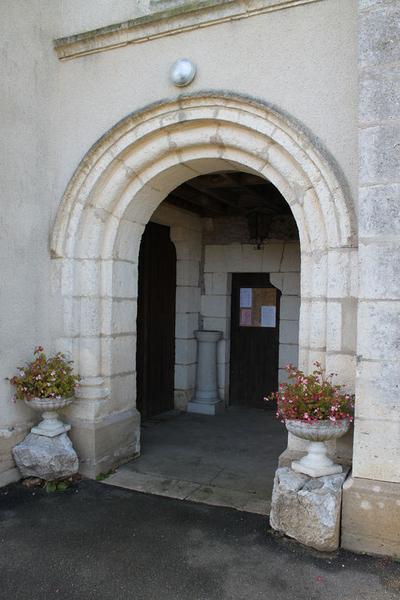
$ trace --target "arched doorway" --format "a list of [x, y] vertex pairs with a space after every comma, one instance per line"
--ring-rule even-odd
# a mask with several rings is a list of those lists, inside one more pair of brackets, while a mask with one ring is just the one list
[[[71, 354], [83, 378], [79, 400], [71, 411], [74, 441], [83, 460], [83, 472], [92, 476], [139, 452], [139, 418], [134, 390], [135, 366], [138, 250], [144, 227], [157, 207], [173, 189], [193, 177], [216, 171], [242, 171], [263, 177], [275, 185], [290, 206], [298, 226], [301, 248], [301, 295], [299, 353], [299, 364], [307, 370], [316, 358], [326, 363], [327, 370], [340, 371], [342, 379], [353, 385], [355, 366], [355, 338], [344, 323], [355, 320], [355, 302], [350, 289], [356, 254], [353, 214], [331, 160], [327, 159], [310, 137], [278, 111], [258, 102], [230, 95], [206, 94], [160, 104], [130, 116], [119, 123], [90, 150], [78, 168], [67, 189], [57, 216], [52, 238], [52, 257], [69, 285], [60, 286], [66, 316], [64, 346]], [[89, 294], [81, 285], [83, 268], [91, 283]], [[297, 451], [293, 440], [288, 440], [291, 450]]]

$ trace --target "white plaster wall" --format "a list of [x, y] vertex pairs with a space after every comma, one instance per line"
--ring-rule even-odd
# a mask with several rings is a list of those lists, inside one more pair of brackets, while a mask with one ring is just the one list
[[[172, 36], [64, 62], [59, 64], [60, 104], [58, 126], [52, 134], [63, 141], [63, 150], [57, 168], [60, 197], [74, 168], [87, 150], [100, 136], [119, 120], [131, 112], [162, 98], [175, 97], [178, 91], [168, 80], [169, 67], [179, 56], [188, 56], [197, 64], [198, 74], [193, 84], [183, 91], [191, 93], [206, 89], [233, 91], [271, 102], [304, 124], [334, 156], [355, 192], [357, 172], [357, 82], [354, 74], [357, 68], [356, 23], [357, 7], [355, 0], [324, 0], [318, 2]], [[55, 37], [71, 32], [65, 21], [60, 23]], [[97, 25], [99, 19], [94, 17], [93, 22]], [[89, 22], [84, 20], [85, 27], [89, 27]]]
[[329, 0], [203, 29], [61, 63], [56, 57], [52, 46], [54, 38], [137, 16], [147, 9], [146, 2], [79, 0], [1, 0], [0, 32], [3, 49], [0, 61], [0, 71], [3, 93], [0, 101], [1, 127], [4, 150], [0, 164], [1, 218], [0, 256], [2, 283], [1, 297], [0, 426], [0, 472], [13, 468], [9, 450], [35, 415], [23, 404], [12, 405], [10, 388], [3, 378], [13, 373], [16, 365], [30, 358], [34, 346], [40, 343], [50, 350], [56, 350], [54, 340], [62, 337], [63, 318], [59, 292], [53, 285], [58, 279], [58, 260], [50, 260], [48, 242], [53, 222], [64, 190], [75, 169], [91, 145], [119, 120], [131, 112], [160, 99], [177, 97], [178, 90], [168, 82], [168, 68], [180, 56], [189, 56], [198, 65], [198, 76], [188, 93], [210, 88], [245, 94], [274, 104], [307, 127], [334, 156], [354, 192], [357, 177], [356, 90], [356, 0]]
[[231, 273], [269, 273], [271, 283], [281, 290], [279, 350], [279, 382], [286, 380], [285, 366], [289, 363], [297, 365], [298, 352], [300, 294], [300, 247], [298, 242], [283, 242], [271, 240], [260, 250], [249, 244], [206, 245], [204, 261], [204, 292], [201, 297], [201, 318], [204, 329], [219, 330], [223, 332], [223, 338], [218, 345], [218, 384], [220, 397], [228, 403], [229, 397], [230, 330], [231, 300]]

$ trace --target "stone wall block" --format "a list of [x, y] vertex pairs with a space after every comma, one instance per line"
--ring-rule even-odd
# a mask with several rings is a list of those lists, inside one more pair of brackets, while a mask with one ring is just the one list
[[[360, 119], [362, 123], [374, 122], [392, 119], [400, 119], [400, 104], [399, 100], [400, 78], [399, 65], [381, 65], [363, 70], [360, 77], [360, 101], [359, 105]], [[384, 102], [381, 101], [384, 97]]]
[[174, 242], [177, 258], [180, 260], [185, 260], [200, 261], [202, 257], [202, 252], [201, 239], [198, 232], [193, 232], [194, 237], [199, 239], [192, 239], [181, 241]]
[[400, 362], [391, 361], [389, 356], [389, 360], [383, 360], [378, 362], [368, 361], [360, 361], [357, 368], [357, 391], [356, 416], [367, 420], [372, 413], [378, 419], [398, 420], [400, 412]]
[[200, 306], [200, 291], [198, 287], [183, 286], [179, 286], [176, 290], [176, 311], [181, 313], [188, 312], [193, 312], [199, 310]]
[[113, 294], [114, 298], [130, 298], [132, 299], [137, 298], [138, 290], [138, 266], [129, 262], [119, 261], [106, 261], [113, 266]]
[[112, 304], [112, 334], [129, 333], [136, 333], [137, 305], [137, 301], [135, 300], [115, 299]]
[[[399, 468], [400, 460], [400, 450], [398, 441], [400, 434], [400, 419], [392, 420], [387, 417], [381, 420], [371, 413], [365, 419], [361, 417], [355, 419], [354, 434], [354, 452], [353, 473], [354, 477], [359, 477], [383, 481], [400, 482], [400, 472]], [[363, 402], [364, 398], [360, 398], [357, 402]]]
[[184, 390], [194, 389], [195, 385], [196, 367], [196, 363], [191, 365], [175, 365], [175, 389], [179, 389]]
[[263, 249], [258, 249], [253, 245], [243, 244], [242, 248], [241, 265], [241, 272], [262, 272], [264, 268], [263, 261]]
[[[270, 273], [270, 280], [271, 284], [282, 292], [283, 292], [284, 284], [284, 274], [280, 273]], [[287, 274], [290, 275], [292, 274]]]
[[262, 253], [262, 272], [280, 272], [283, 258], [284, 247], [284, 243], [274, 243], [268, 241], [264, 243], [263, 249], [257, 252]]
[[[246, 246], [236, 243], [223, 246], [224, 250], [224, 258], [225, 268], [219, 270], [224, 270], [228, 272], [240, 272], [244, 271], [243, 256], [243, 250]], [[247, 254], [247, 269], [249, 269], [251, 264], [248, 260], [248, 252]]]
[[216, 295], [202, 295], [201, 298], [201, 314], [205, 317], [226, 317], [230, 315], [230, 296]]
[[327, 331], [326, 335], [327, 345], [327, 349], [330, 351], [340, 351], [342, 347], [342, 302], [327, 302]]
[[204, 272], [224, 272], [228, 271], [226, 263], [226, 259], [225, 255], [224, 246], [214, 245], [206, 245], [204, 249], [205, 256], [204, 259]]
[[397, 2], [384, 2], [381, 6], [377, 6], [375, 10], [360, 13], [359, 44], [359, 55], [362, 66], [371, 65], [380, 65], [383, 63], [392, 63], [400, 60], [400, 45], [398, 42], [400, 35], [400, 8]]
[[226, 295], [230, 294], [231, 279], [231, 275], [228, 273], [206, 273], [205, 276], [205, 290], [206, 294], [215, 295]]
[[194, 260], [177, 260], [176, 266], [176, 270], [177, 286], [199, 286], [199, 262]]
[[380, 239], [377, 243], [372, 243], [369, 239], [368, 243], [360, 242], [359, 255], [359, 261], [360, 265], [359, 274], [360, 298], [373, 299], [395, 299], [400, 298], [400, 239], [393, 242]]
[[224, 389], [225, 385], [229, 384], [229, 363], [218, 363], [217, 366], [217, 377], [218, 387]]
[[111, 364], [111, 373], [104, 373], [108, 375], [114, 375], [118, 373], [129, 373], [135, 370], [136, 346], [136, 335], [123, 335], [121, 336], [112, 337], [109, 341], [109, 349], [111, 354], [108, 358], [109, 364]]
[[101, 330], [101, 304], [98, 298], [88, 297], [82, 297], [82, 298], [75, 300], [76, 305], [79, 312], [79, 324], [77, 333], [83, 336], [96, 336]]
[[400, 168], [400, 149], [399, 145], [400, 133], [400, 123], [395, 121], [389, 124], [385, 124], [360, 130], [359, 138], [360, 146], [360, 184], [379, 183], [383, 183], [396, 181]]
[[230, 316], [225, 318], [223, 317], [203, 317], [203, 330], [211, 330], [222, 331], [225, 339], [230, 339]]
[[114, 248], [114, 256], [118, 259], [130, 261], [134, 263], [138, 263], [138, 259], [141, 237], [145, 227], [142, 223], [136, 223], [122, 219], [120, 222]]
[[400, 300], [394, 301], [369, 302], [365, 301], [359, 303], [358, 312], [358, 339], [357, 352], [363, 359], [372, 360], [380, 360], [387, 361], [389, 357], [391, 361], [400, 361], [400, 331], [399, 326]]
[[285, 243], [284, 248], [283, 255], [279, 270], [283, 272], [299, 272], [300, 268], [300, 247], [298, 243]]
[[280, 330], [279, 337], [280, 343], [285, 344], [298, 344], [298, 336], [299, 334], [298, 321], [294, 320], [280, 320]]
[[195, 313], [176, 313], [175, 334], [175, 338], [186, 339], [193, 338], [193, 332], [199, 328], [199, 317], [197, 312]]
[[110, 393], [113, 410], [118, 411], [134, 407], [136, 404], [136, 373], [125, 373], [127, 374], [116, 375], [110, 379]]
[[283, 344], [279, 344], [279, 368], [285, 368], [289, 364], [298, 365], [298, 345]]
[[400, 559], [400, 485], [395, 483], [350, 477], [345, 483], [343, 489], [341, 546], [351, 551], [390, 556]]
[[[293, 295], [300, 296], [300, 272], [296, 273], [283, 273], [282, 277], [283, 279], [283, 287], [282, 291], [284, 295]], [[300, 264], [299, 266], [299, 272], [300, 270]]]
[[331, 298], [346, 298], [350, 296], [357, 297], [357, 262], [358, 260], [357, 249], [348, 249], [344, 251], [332, 250], [328, 253], [328, 276], [327, 295]]
[[197, 341], [193, 338], [191, 339], [176, 339], [175, 344], [175, 361], [176, 365], [188, 365], [192, 364], [196, 362], [197, 354]]
[[339, 384], [345, 386], [346, 391], [353, 393], [355, 386], [356, 360], [355, 354], [347, 354], [343, 352], [328, 352], [326, 355], [325, 366], [327, 373], [335, 373], [338, 375], [333, 379]]
[[326, 319], [327, 305], [325, 301], [321, 300], [313, 300], [310, 304], [309, 336], [309, 347], [315, 350], [321, 354], [325, 353], [326, 339]]
[[399, 203], [400, 191], [400, 184], [395, 183], [391, 184], [377, 185], [371, 187], [361, 187], [359, 191], [359, 234], [361, 238], [380, 236], [400, 235]]
[[225, 363], [229, 363], [230, 359], [230, 341], [225, 339], [222, 339], [218, 342], [217, 347], [217, 362], [220, 364]]
[[300, 302], [300, 298], [296, 296], [288, 296], [285, 295], [281, 296], [280, 309], [280, 318], [283, 320], [299, 320]]

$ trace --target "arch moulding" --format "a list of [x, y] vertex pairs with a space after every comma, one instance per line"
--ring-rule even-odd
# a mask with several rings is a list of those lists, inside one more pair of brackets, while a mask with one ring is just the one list
[[328, 159], [322, 154], [307, 134], [277, 110], [244, 97], [204, 94], [161, 103], [126, 117], [102, 137], [83, 158], [65, 192], [56, 218], [51, 241], [52, 256], [61, 273], [60, 286], [65, 317], [63, 347], [71, 355], [82, 378], [79, 398], [71, 410], [75, 442], [87, 466], [83, 469], [89, 476], [104, 471], [139, 450], [138, 416], [135, 406], [135, 377], [137, 266], [139, 245], [144, 227], [157, 207], [173, 189], [188, 179], [217, 170], [243, 170], [265, 177], [277, 187], [290, 205], [298, 226], [301, 248], [301, 299], [299, 343], [300, 365], [307, 370], [317, 358], [353, 386], [354, 379], [356, 291], [353, 287], [356, 264], [356, 236], [352, 206]]

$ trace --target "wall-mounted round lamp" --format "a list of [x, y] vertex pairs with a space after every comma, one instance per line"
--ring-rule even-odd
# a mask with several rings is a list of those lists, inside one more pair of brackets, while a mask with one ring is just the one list
[[193, 80], [196, 74], [196, 67], [190, 60], [182, 58], [177, 60], [172, 66], [170, 70], [170, 78], [172, 82], [175, 86], [182, 87], [189, 85]]

